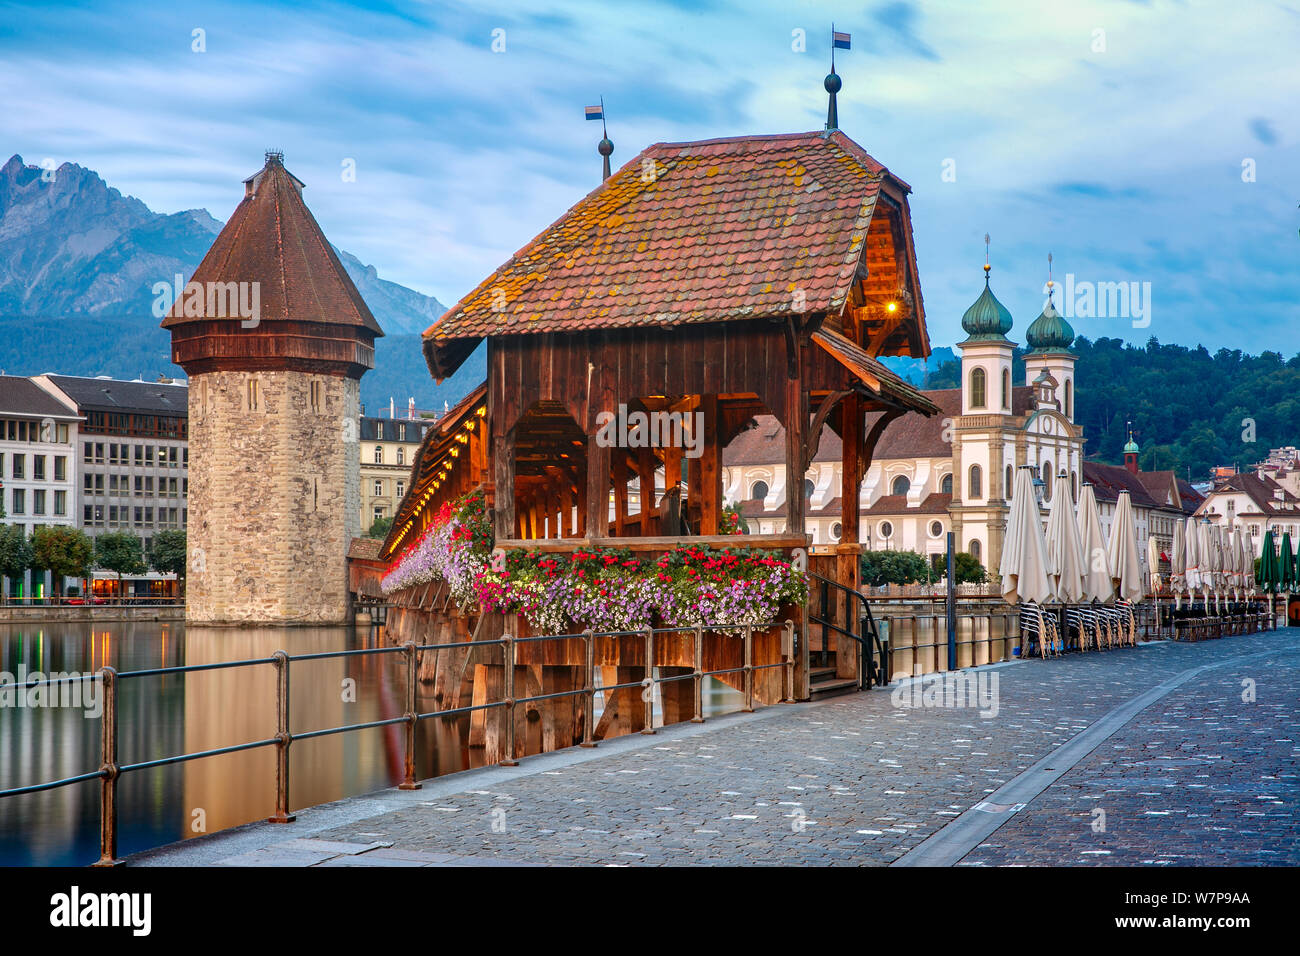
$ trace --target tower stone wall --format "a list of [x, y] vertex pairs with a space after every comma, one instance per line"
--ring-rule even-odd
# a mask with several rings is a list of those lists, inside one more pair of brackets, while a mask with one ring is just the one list
[[190, 469], [186, 622], [200, 624], [340, 624], [348, 618], [346, 552], [350, 538], [359, 535], [360, 480], [357, 423], [359, 416], [359, 381], [353, 377], [288, 370], [228, 371], [205, 372], [191, 377], [189, 396]]

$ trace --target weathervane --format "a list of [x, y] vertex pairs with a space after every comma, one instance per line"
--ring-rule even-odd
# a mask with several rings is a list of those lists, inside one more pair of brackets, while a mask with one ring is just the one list
[[605, 115], [602, 95], [598, 106], [588, 106], [585, 110], [585, 119], [590, 120], [600, 120], [602, 124], [602, 138], [598, 144], [598, 152], [603, 158], [603, 172], [602, 181], [607, 180], [611, 173], [610, 156], [614, 149], [614, 145], [607, 135], [607, 130], [605, 122]]
[[838, 119], [836, 95], [842, 87], [841, 81], [835, 70], [835, 63], [834, 58], [836, 49], [851, 50], [851, 34], [836, 32], [832, 22], [831, 65], [831, 71], [824, 80], [824, 87], [829, 95], [829, 100], [826, 130], [838, 130]]
[[988, 284], [991, 267], [989, 260], [989, 253], [990, 235], [986, 232], [984, 239], [986, 247], [986, 260], [983, 268], [985, 273], [986, 281], [986, 287]]
[[1049, 305], [1052, 305], [1052, 298], [1054, 290], [1054, 282], [1052, 276], [1052, 267], [1053, 257], [1050, 251], [1047, 256], [1049, 268], [1049, 279], [1047, 285], [1049, 293]]

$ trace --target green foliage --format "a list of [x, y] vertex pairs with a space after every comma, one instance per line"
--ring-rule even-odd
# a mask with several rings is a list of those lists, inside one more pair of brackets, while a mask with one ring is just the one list
[[967, 552], [959, 552], [954, 555], [954, 576], [956, 583], [985, 583], [987, 578], [986, 570], [977, 558]]
[[719, 534], [749, 534], [750, 530], [747, 521], [742, 514], [738, 505], [732, 504], [724, 507], [720, 521]]
[[124, 532], [109, 532], [98, 536], [94, 541], [94, 560], [98, 566], [118, 574], [119, 578], [124, 574], [136, 574], [143, 573], [147, 567], [142, 554], [142, 543], [140, 537]]
[[386, 538], [392, 526], [393, 520], [393, 516], [377, 518], [370, 527], [367, 533], [367, 537], [371, 538], [382, 539]]
[[32, 566], [33, 555], [32, 546], [21, 526], [15, 525], [0, 525], [0, 574], [13, 578], [21, 577], [26, 570]]
[[880, 586], [886, 584], [908, 584], [927, 580], [927, 562], [923, 556], [915, 552], [905, 551], [885, 550], [881, 551], [867, 551], [862, 554], [861, 565], [863, 584], [870, 586]]
[[83, 577], [89, 569], [94, 555], [94, 546], [89, 536], [79, 529], [68, 526], [40, 526], [34, 529], [31, 539], [32, 557], [31, 568], [51, 571], [57, 582], [64, 577]]
[[[1089, 457], [1116, 464], [1123, 462], [1122, 446], [1127, 441], [1126, 422], [1131, 421], [1142, 450], [1138, 461], [1143, 470], [1174, 469], [1180, 478], [1202, 481], [1215, 465], [1249, 465], [1265, 458], [1269, 449], [1295, 443], [1295, 422], [1300, 419], [1300, 355], [1287, 359], [1272, 350], [1254, 356], [1237, 349], [1220, 349], [1212, 354], [1203, 346], [1162, 345], [1153, 337], [1143, 346], [1130, 345], [1119, 339], [1079, 337], [1071, 348], [1077, 354], [1075, 416], [1084, 429]], [[925, 388], [958, 387], [959, 363], [949, 361], [928, 374]], [[1014, 382], [1024, 383], [1022, 351], [1017, 349]]]
[[161, 573], [172, 573], [181, 577], [185, 575], [187, 556], [187, 541], [186, 532], [172, 529], [160, 531], [153, 537], [149, 558], [150, 566]]

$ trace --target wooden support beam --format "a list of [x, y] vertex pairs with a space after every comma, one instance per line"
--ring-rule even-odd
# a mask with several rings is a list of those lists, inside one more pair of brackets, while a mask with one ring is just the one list
[[787, 327], [787, 377], [784, 384], [784, 400], [786, 448], [785, 464], [786, 476], [786, 534], [806, 534], [806, 504], [803, 493], [804, 474], [807, 469], [806, 447], [809, 422], [803, 381], [802, 343], [791, 319]]
[[515, 430], [501, 431], [494, 427], [492, 431], [493, 479], [495, 494], [494, 517], [494, 532], [497, 539], [509, 538], [516, 535], [515, 490]]
[[627, 460], [621, 449], [616, 449], [612, 462], [615, 510], [614, 525], [614, 533], [616, 537], [623, 537], [625, 533], [626, 521], [628, 509], [628, 473]]
[[721, 422], [718, 395], [703, 395], [700, 401], [699, 408], [702, 418], [703, 429], [701, 455], [699, 459], [701, 515], [699, 533], [703, 535], [718, 534], [720, 529], [723, 503], [720, 431]]
[[655, 490], [658, 461], [652, 449], [647, 447], [637, 449], [637, 472], [639, 481], [641, 518], [639, 532], [642, 537], [658, 534], [655, 516], [657, 504]]

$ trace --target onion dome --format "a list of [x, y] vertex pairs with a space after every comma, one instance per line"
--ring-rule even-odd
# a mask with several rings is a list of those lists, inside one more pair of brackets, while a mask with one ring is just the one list
[[1049, 296], [1049, 301], [1041, 314], [1030, 324], [1025, 334], [1027, 343], [1032, 351], [1039, 352], [1068, 350], [1075, 335], [1071, 325], [1059, 314]]
[[985, 268], [986, 286], [978, 298], [964, 313], [961, 323], [963, 330], [975, 341], [1006, 341], [1006, 334], [1011, 330], [1013, 323], [1012, 316], [991, 291], [989, 284], [989, 267], [986, 263]]
[[1123, 451], [1124, 454], [1135, 454], [1139, 453], [1139, 445], [1130, 437], [1128, 441], [1124, 446]]

